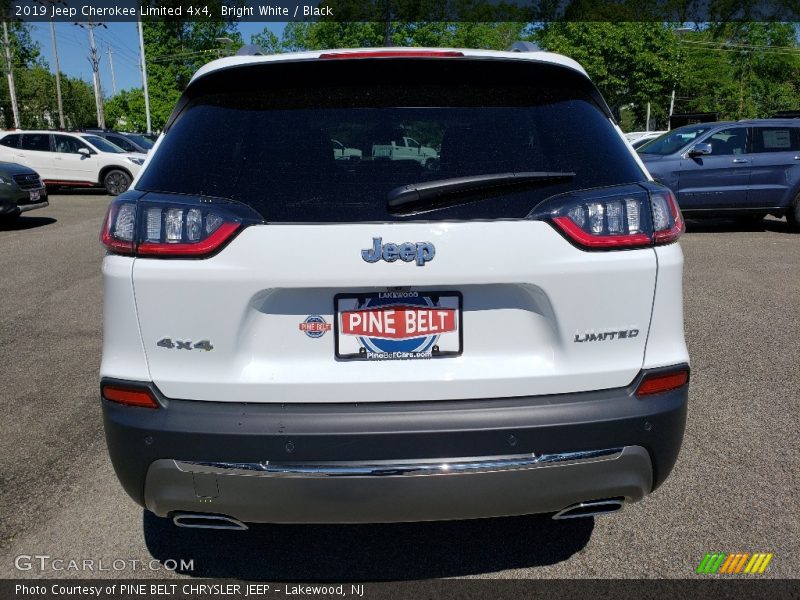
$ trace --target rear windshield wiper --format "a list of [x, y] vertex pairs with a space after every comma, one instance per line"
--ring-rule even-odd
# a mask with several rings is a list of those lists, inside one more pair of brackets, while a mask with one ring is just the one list
[[422, 182], [398, 187], [391, 190], [387, 195], [387, 208], [390, 214], [399, 215], [411, 215], [465, 204], [492, 197], [491, 193], [486, 192], [499, 191], [520, 190], [567, 181], [575, 177], [575, 172], [525, 172], [509, 173], [487, 174]]

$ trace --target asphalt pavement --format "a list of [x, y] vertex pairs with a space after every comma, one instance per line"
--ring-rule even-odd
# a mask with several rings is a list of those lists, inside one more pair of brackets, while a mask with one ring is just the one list
[[[101, 249], [98, 234], [109, 196], [83, 193], [52, 195], [50, 207], [28, 213], [13, 224], [0, 227], [0, 577], [223, 577], [272, 580], [337, 581], [479, 577], [484, 578], [691, 577], [706, 552], [773, 552], [765, 577], [795, 578], [800, 572], [800, 444], [797, 433], [800, 407], [800, 235], [790, 235], [784, 222], [770, 219], [748, 227], [726, 220], [692, 224], [681, 242], [685, 255], [685, 328], [693, 366], [687, 432], [679, 461], [667, 482], [647, 499], [612, 516], [556, 522], [541, 516], [444, 523], [342, 526], [257, 526], [245, 532], [185, 530], [146, 513], [126, 496], [116, 479], [106, 453], [98, 396], [102, 325]], [[157, 565], [172, 565], [177, 562], [178, 573]], [[181, 570], [180, 561], [194, 561]]]

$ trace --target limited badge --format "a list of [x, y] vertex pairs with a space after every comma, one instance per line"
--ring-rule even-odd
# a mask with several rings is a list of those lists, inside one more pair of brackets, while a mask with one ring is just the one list
[[326, 332], [331, 330], [332, 325], [326, 322], [322, 316], [316, 315], [309, 315], [303, 322], [299, 324], [299, 329], [307, 334], [307, 336], [311, 338], [321, 338]]

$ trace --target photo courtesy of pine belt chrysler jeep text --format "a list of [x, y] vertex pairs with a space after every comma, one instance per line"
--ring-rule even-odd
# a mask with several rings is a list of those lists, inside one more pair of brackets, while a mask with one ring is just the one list
[[[681, 214], [672, 192], [654, 183], [616, 125], [606, 104], [579, 64], [552, 53], [392, 48], [222, 58], [203, 67], [187, 87], [134, 186], [110, 204], [103, 227], [104, 342], [100, 384], [109, 453], [120, 482], [135, 502], [181, 526], [243, 529], [251, 522], [282, 523], [410, 522], [543, 513], [568, 518], [612, 512], [641, 499], [665, 481], [677, 458], [685, 427], [690, 363], [683, 334]], [[337, 146], [360, 158], [342, 161]], [[406, 158], [395, 149], [415, 144]]]

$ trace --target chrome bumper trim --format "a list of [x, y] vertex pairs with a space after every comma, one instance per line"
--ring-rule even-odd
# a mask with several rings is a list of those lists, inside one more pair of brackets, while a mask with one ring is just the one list
[[599, 460], [612, 460], [619, 457], [624, 450], [620, 448], [536, 455], [531, 454], [478, 458], [436, 459], [421, 461], [377, 461], [373, 463], [354, 462], [348, 463], [281, 463], [268, 461], [251, 463], [188, 461], [174, 461], [177, 468], [185, 472], [224, 475], [241, 475], [275, 477], [371, 477], [417, 475], [435, 475], [459, 473], [475, 473], [530, 469], [555, 464], [589, 462]]

